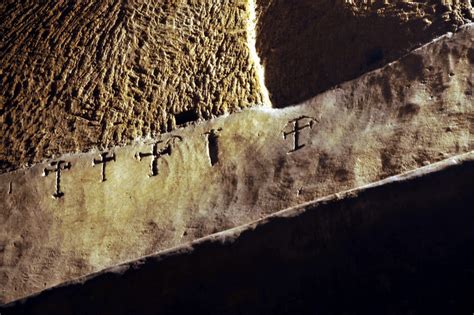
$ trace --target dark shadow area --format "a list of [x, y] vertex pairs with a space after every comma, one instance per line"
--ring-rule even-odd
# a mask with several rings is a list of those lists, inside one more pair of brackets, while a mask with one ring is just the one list
[[184, 111], [178, 114], [175, 114], [175, 117], [176, 125], [185, 125], [185, 124], [197, 121], [199, 119], [199, 115], [196, 110], [193, 109], [193, 110]]
[[265, 81], [274, 107], [282, 107], [299, 103], [343, 82], [353, 79], [364, 73], [382, 66], [397, 59], [408, 52], [463, 23], [462, 14], [453, 14], [439, 1], [415, 1], [410, 3], [393, 1], [386, 5], [378, 1], [371, 5], [362, 5], [363, 1], [356, 1], [351, 5], [344, 1], [322, 0], [258, 0], [258, 9], [257, 50], [265, 70]]
[[253, 229], [245, 230], [238, 238], [228, 236], [205, 241], [195, 246], [193, 250], [186, 248], [163, 255], [144, 259], [133, 264], [119, 272], [106, 271], [80, 283], [55, 288], [0, 310], [1, 314], [274, 314], [472, 314], [474, 307], [474, 222], [472, 178], [474, 178], [474, 162], [466, 162], [438, 172], [372, 188], [348, 197], [306, 206], [307, 211], [291, 217], [275, 217]]

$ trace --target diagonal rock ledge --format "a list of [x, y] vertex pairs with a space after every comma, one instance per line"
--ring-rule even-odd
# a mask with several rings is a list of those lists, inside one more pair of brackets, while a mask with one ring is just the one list
[[[338, 87], [297, 106], [281, 109], [253, 109], [175, 131], [155, 140], [112, 149], [106, 157], [97, 151], [76, 155], [70, 155], [0, 176], [0, 284], [0, 302], [8, 302], [55, 285], [125, 261], [178, 245], [264, 217], [276, 211], [343, 190], [360, 186], [461, 153], [473, 150], [474, 111], [472, 90], [473, 78], [473, 26], [469, 24], [456, 33], [445, 36], [384, 67]], [[60, 159], [65, 169], [59, 179], [53, 170]], [[115, 161], [108, 162], [104, 171], [100, 160], [115, 155]], [[161, 156], [154, 164], [151, 156], [144, 156], [153, 151]], [[296, 139], [292, 130], [306, 126]], [[162, 141], [154, 150], [154, 141]]]
[[474, 220], [472, 184], [474, 173], [474, 151], [444, 161], [362, 187], [330, 196], [273, 214], [262, 220], [200, 239], [195, 242], [117, 266], [64, 284], [4, 307], [5, 314], [62, 314], [66, 313], [161, 314], [192, 311], [209, 314], [242, 312], [250, 314], [276, 314], [311, 310], [322, 314], [352, 312], [360, 313], [389, 312], [406, 312], [462, 313], [473, 309], [474, 276], [469, 268], [474, 264], [472, 249], [474, 245]]

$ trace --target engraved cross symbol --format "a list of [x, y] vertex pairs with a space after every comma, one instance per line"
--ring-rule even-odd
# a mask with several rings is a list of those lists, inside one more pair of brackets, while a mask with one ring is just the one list
[[61, 190], [60, 183], [61, 185], [61, 174], [63, 170], [67, 170], [71, 169], [72, 164], [70, 162], [66, 162], [61, 160], [59, 161], [55, 161], [50, 163], [50, 167], [49, 168], [45, 168], [43, 172], [43, 176], [48, 176], [51, 172], [56, 173], [55, 193], [54, 191], [53, 196], [55, 198], [60, 198], [64, 196], [64, 194]]
[[182, 141], [182, 138], [178, 136], [173, 136], [165, 142], [165, 146], [160, 149], [160, 143], [163, 143], [163, 141], [159, 141], [153, 144], [151, 152], [144, 153], [140, 152], [137, 153], [136, 156], [140, 161], [146, 157], [152, 157], [151, 168], [151, 172], [150, 177], [156, 176], [159, 174], [158, 163], [159, 158], [164, 155], [171, 155], [172, 151], [172, 148], [175, 144], [177, 140]]
[[[296, 151], [304, 147], [306, 145], [300, 143], [300, 137], [301, 131], [307, 128], [313, 129], [312, 128], [314, 124], [317, 120], [311, 117], [305, 116], [301, 116], [288, 122], [287, 126], [289, 125], [293, 126], [291, 131], [283, 131], [284, 140], [285, 138], [286, 140], [289, 136], [293, 135], [294, 142], [293, 143], [293, 149], [288, 152], [289, 153], [295, 152]], [[302, 123], [307, 122], [306, 125]]]
[[93, 166], [100, 164], [102, 164], [102, 182], [106, 181], [106, 164], [109, 162], [114, 161], [115, 163], [116, 159], [116, 156], [113, 152], [111, 156], [109, 152], [105, 152], [100, 154], [100, 160], [94, 159], [93, 162]]

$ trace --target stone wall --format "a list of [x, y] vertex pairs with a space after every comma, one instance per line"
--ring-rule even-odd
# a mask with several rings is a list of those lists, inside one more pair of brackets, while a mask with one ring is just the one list
[[[90, 1], [0, 1], [0, 174], [0, 303], [10, 301], [101, 269], [191, 241], [259, 219], [284, 208], [347, 189], [353, 188], [453, 156], [474, 150], [473, 65], [473, 25], [461, 26], [472, 19], [472, 4], [468, 1], [394, 1], [170, 0], [153, 3], [144, 0]], [[453, 32], [413, 52], [413, 49], [449, 31]]]
[[471, 269], [474, 264], [474, 219], [472, 185], [474, 174], [474, 154], [471, 153], [366, 187], [339, 194], [284, 211], [248, 225], [214, 235], [181, 247], [107, 269], [99, 273], [69, 282], [0, 309], [3, 314], [189, 314], [469, 314], [474, 311], [474, 274]]
[[142, 0], [98, 1], [13, 1], [0, 2], [1, 63], [0, 68], [0, 106], [2, 142], [0, 149], [0, 170], [4, 171], [60, 154], [125, 143], [140, 137], [152, 137], [186, 123], [226, 113], [262, 103], [262, 95], [255, 64], [248, 49], [249, 33], [248, 23], [250, 15], [248, 3], [242, 0], [168, 1], [151, 2]]
[[66, 155], [31, 167], [0, 175], [0, 301], [10, 301], [110, 266], [182, 244], [265, 217], [276, 211], [344, 190], [353, 188], [445, 159], [449, 157], [474, 150], [473, 47], [474, 27], [468, 24], [455, 34], [447, 35], [415, 51], [398, 61], [319, 95], [297, 106], [280, 109], [255, 108], [183, 128], [150, 140], [108, 150]]
[[[58, 155], [128, 143], [138, 138], [153, 137], [185, 124], [260, 104], [270, 105], [269, 94], [274, 107], [280, 107], [304, 101], [327, 89], [395, 59], [412, 49], [447, 31], [452, 31], [472, 18], [472, 7], [469, 1], [442, 2], [436, 1], [395, 1], [369, 4], [365, 1], [319, 1], [248, 0], [162, 1], [155, 4], [144, 0], [96, 1], [19, 1], [7, 0], [0, 3], [0, 48], [2, 59], [0, 66], [0, 114], [2, 141], [0, 148], [0, 172], [11, 170]], [[264, 67], [260, 67], [259, 56]]]
[[265, 73], [265, 81], [272, 103], [276, 108], [299, 103], [338, 84], [355, 78], [365, 72], [379, 67], [397, 59], [413, 49], [448, 31], [453, 31], [465, 23], [473, 20], [473, 9], [470, 0], [456, 1], [433, 0], [425, 1], [365, 1], [301, 0], [297, 1], [277, 0], [258, 0], [257, 47]]

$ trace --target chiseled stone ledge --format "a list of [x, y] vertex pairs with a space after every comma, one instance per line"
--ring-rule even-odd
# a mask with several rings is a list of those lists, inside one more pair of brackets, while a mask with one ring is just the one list
[[108, 152], [93, 152], [65, 156], [0, 176], [0, 302], [8, 302], [72, 279], [133, 259], [182, 244], [262, 218], [276, 211], [327, 195], [363, 185], [474, 149], [472, 134], [474, 111], [472, 88], [473, 80], [473, 28], [470, 24], [454, 34], [448, 34], [383, 68], [341, 85], [302, 104], [284, 109], [253, 109], [174, 131], [158, 139], [150, 139], [134, 145], [114, 148]]
[[1, 314], [165, 314], [186, 313], [215, 314], [281, 314], [296, 313], [341, 314], [349, 312], [357, 314], [399, 313], [466, 314], [474, 310], [474, 276], [473, 272], [474, 220], [472, 185], [474, 174], [474, 151], [362, 187], [339, 193], [276, 213], [252, 223], [208, 236], [197, 241], [136, 260], [69, 282], [5, 306]]

